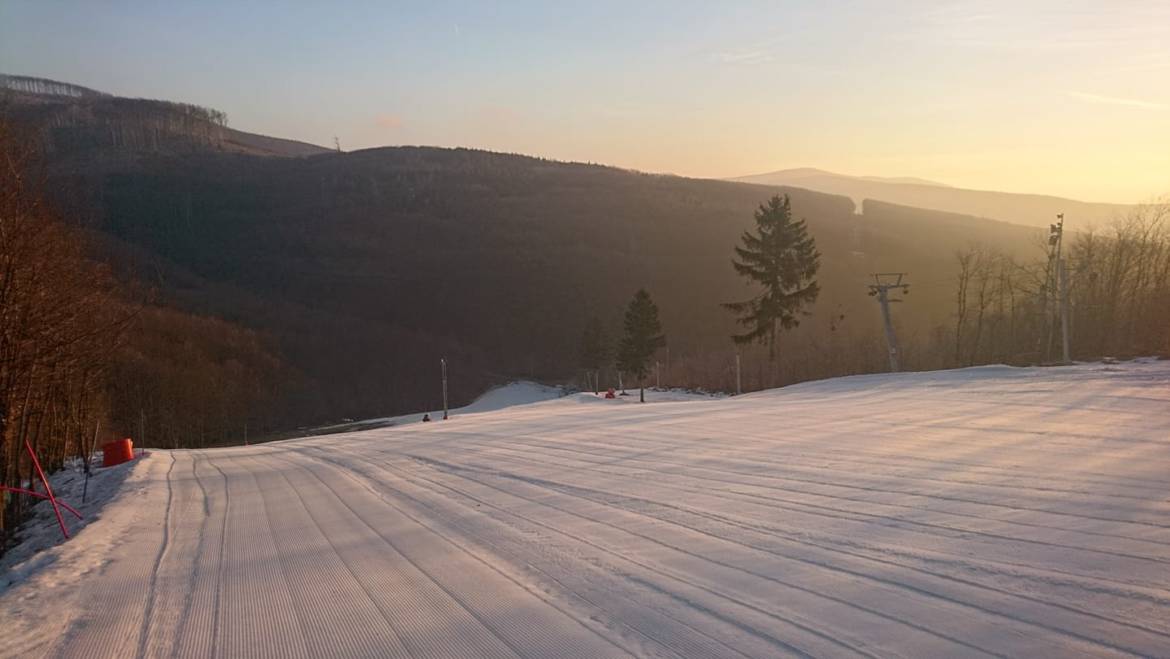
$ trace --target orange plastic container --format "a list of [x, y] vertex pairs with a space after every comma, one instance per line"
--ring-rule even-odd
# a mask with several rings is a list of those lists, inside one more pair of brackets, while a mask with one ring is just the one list
[[120, 464], [134, 459], [132, 439], [128, 438], [112, 441], [103, 445], [103, 467], [108, 467]]

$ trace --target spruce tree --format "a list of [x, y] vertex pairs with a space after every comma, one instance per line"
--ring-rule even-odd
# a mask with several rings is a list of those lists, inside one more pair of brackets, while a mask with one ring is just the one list
[[727, 303], [722, 306], [738, 314], [737, 322], [748, 330], [732, 337], [737, 345], [759, 342], [769, 345], [769, 358], [774, 361], [777, 330], [796, 328], [805, 307], [814, 303], [819, 293], [819, 286], [814, 278], [819, 268], [820, 253], [816, 250], [815, 241], [809, 234], [804, 220], [792, 221], [789, 197], [776, 195], [755, 211], [756, 232], [743, 232], [741, 245], [734, 248], [738, 258], [731, 261], [739, 275], [761, 285], [763, 289], [757, 296], [742, 302]]
[[580, 350], [580, 365], [586, 372], [587, 380], [592, 379], [592, 387], [595, 393], [599, 393], [599, 372], [609, 360], [611, 347], [606, 336], [605, 330], [600, 320], [596, 317], [592, 317], [586, 325], [582, 336]]
[[638, 377], [640, 391], [640, 402], [644, 402], [644, 379], [648, 372], [650, 360], [658, 349], [665, 346], [666, 342], [658, 316], [658, 310], [647, 291], [640, 289], [628, 305], [624, 321], [624, 334], [618, 347], [618, 369]]

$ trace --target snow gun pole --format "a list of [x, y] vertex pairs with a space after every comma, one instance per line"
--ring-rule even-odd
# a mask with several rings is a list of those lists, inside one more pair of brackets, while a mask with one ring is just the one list
[[736, 395], [742, 395], [741, 363], [741, 356], [739, 352], [737, 352], [735, 357], [736, 379]]
[[445, 358], [441, 358], [442, 389], [443, 405], [443, 420], [447, 420], [449, 418], [448, 405], [448, 395], [447, 372], [447, 364]]
[[96, 422], [93, 436], [88, 448], [85, 450], [84, 463], [85, 481], [83, 487], [83, 491], [82, 504], [86, 503], [88, 484], [91, 474], [91, 466], [93, 455], [95, 450], [100, 428], [100, 422]]
[[69, 539], [70, 536], [64, 522], [60, 511], [60, 507], [55, 497], [48, 481], [45, 476], [35, 452], [32, 447], [27, 438], [25, 440], [26, 448], [31, 458], [37, 473], [45, 488], [49, 499], [53, 507], [55, 515], [65, 539]]
[[1062, 340], [1062, 363], [1071, 365], [1069, 337], [1069, 302], [1068, 279], [1067, 267], [1064, 258], [1058, 262], [1059, 291], [1060, 299], [1060, 313]]
[[[1062, 326], [1062, 341], [1065, 333], [1064, 323], [1066, 310], [1065, 305], [1062, 254], [1064, 212], [1056, 214], [1057, 223], [1050, 225], [1050, 231], [1048, 240], [1049, 248], [1049, 264], [1045, 282], [1046, 292], [1045, 302], [1046, 306], [1048, 330], [1044, 356], [1045, 360], [1051, 360], [1056, 323], [1060, 322]], [[1055, 313], [1047, 311], [1050, 308], [1055, 309]], [[1067, 352], [1064, 356], [1067, 363]]]

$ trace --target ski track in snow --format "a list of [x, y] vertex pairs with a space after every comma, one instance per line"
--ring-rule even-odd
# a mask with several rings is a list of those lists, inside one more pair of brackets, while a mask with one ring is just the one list
[[0, 594], [0, 656], [217, 657], [756, 657], [801, 656], [925, 657], [1170, 656], [1170, 362], [1147, 362], [1040, 369], [978, 368], [946, 372], [842, 378], [728, 399], [639, 405], [565, 399], [434, 422], [228, 449], [156, 452], [140, 464], [100, 515], [70, 541], [48, 550]]

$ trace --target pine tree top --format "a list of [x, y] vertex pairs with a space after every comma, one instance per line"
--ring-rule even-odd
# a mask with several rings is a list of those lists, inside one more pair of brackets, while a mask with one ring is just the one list
[[819, 286], [814, 279], [820, 265], [820, 255], [803, 219], [793, 221], [789, 196], [775, 195], [755, 211], [756, 229], [742, 233], [741, 245], [734, 248], [736, 257], [731, 260], [737, 274], [761, 285], [762, 291], [755, 297], [747, 301], [727, 303], [725, 307], [738, 314], [737, 322], [749, 330], [731, 337], [738, 344], [760, 342], [769, 345], [773, 353], [777, 329], [788, 329], [798, 326], [800, 315], [808, 315], [804, 308], [814, 303], [819, 293]]
[[656, 351], [667, 344], [658, 315], [658, 309], [646, 289], [639, 289], [627, 307], [624, 322], [624, 333], [619, 347], [618, 356], [619, 368], [640, 378], [645, 377], [651, 359]]

